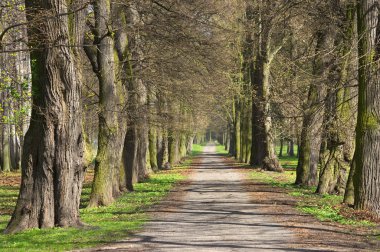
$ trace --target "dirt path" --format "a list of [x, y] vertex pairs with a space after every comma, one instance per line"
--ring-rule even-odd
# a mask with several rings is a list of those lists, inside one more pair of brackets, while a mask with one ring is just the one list
[[104, 247], [99, 250], [154, 251], [260, 251], [286, 251], [286, 244], [289, 239], [293, 239], [294, 234], [290, 231], [275, 225], [269, 217], [256, 214], [257, 205], [250, 203], [250, 195], [242, 183], [244, 175], [235, 169], [231, 169], [222, 159], [222, 157], [215, 155], [215, 146], [206, 146], [202, 161], [190, 176], [191, 182], [176, 209], [170, 209], [156, 216], [154, 220], [147, 224], [143, 232], [134, 235], [131, 239]]
[[363, 249], [367, 245], [362, 240], [358, 241], [343, 232], [333, 235], [338, 230], [321, 225], [310, 217], [301, 215], [293, 209], [291, 200], [284, 193], [271, 190], [268, 185], [258, 184], [248, 180], [243, 171], [233, 167], [232, 162], [226, 162], [223, 157], [216, 155], [214, 146], [207, 146], [201, 158], [201, 162], [193, 164], [194, 170], [189, 179], [190, 183], [182, 188], [180, 192], [175, 192], [152, 213], [152, 220], [146, 224], [144, 230], [132, 235], [129, 239], [111, 244], [91, 251], [360, 251], [372, 251]]

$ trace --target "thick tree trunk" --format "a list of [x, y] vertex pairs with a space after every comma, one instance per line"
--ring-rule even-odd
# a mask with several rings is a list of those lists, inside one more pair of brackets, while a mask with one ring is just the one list
[[90, 199], [88, 207], [106, 206], [110, 204], [114, 201], [114, 197], [118, 194], [118, 186], [113, 184], [119, 181], [118, 175], [121, 162], [121, 155], [120, 146], [116, 146], [121, 138], [118, 122], [118, 103], [119, 97], [115, 75], [114, 42], [112, 36], [109, 31], [111, 18], [111, 6], [109, 1], [105, 0], [97, 0], [94, 5], [95, 19], [95, 29], [96, 53], [97, 65], [96, 74], [99, 81], [99, 110], [98, 115], [99, 119], [98, 146], [97, 155], [95, 159], [95, 172]]
[[251, 71], [254, 75], [252, 78], [254, 91], [252, 113], [252, 141], [251, 164], [255, 166], [260, 166], [265, 170], [281, 172], [283, 171], [275, 152], [273, 135], [272, 134], [272, 120], [270, 114], [270, 103], [269, 99], [270, 93], [270, 83], [269, 79], [271, 58], [275, 55], [269, 56], [269, 45], [265, 44], [264, 39], [261, 46], [265, 48], [261, 53], [256, 62], [255, 71]]
[[330, 193], [331, 194], [344, 194], [346, 184], [347, 176], [352, 158], [352, 144], [353, 140], [351, 136], [354, 135], [351, 124], [352, 120], [352, 112], [350, 100], [352, 96], [351, 87], [346, 83], [351, 84], [348, 78], [348, 70], [355, 70], [351, 66], [352, 57], [350, 52], [352, 48], [355, 15], [354, 6], [347, 6], [345, 22], [345, 35], [343, 41], [339, 41], [339, 45], [343, 46], [340, 57], [343, 61], [339, 62], [340, 66], [339, 79], [330, 78], [332, 83], [338, 83], [333, 89], [329, 89], [325, 115], [324, 120], [324, 129], [321, 147], [320, 159], [321, 169], [318, 187], [316, 192], [322, 194]]
[[[33, 107], [31, 124], [25, 138], [22, 157], [22, 179], [19, 198], [11, 220], [4, 233], [12, 233], [31, 228], [46, 228], [56, 226], [64, 227], [81, 225], [79, 217], [79, 205], [84, 171], [82, 163], [83, 155], [83, 139], [81, 130], [80, 79], [70, 46], [69, 23], [67, 15], [61, 15], [55, 19], [56, 14], [68, 13], [66, 2], [55, 0], [26, 1], [26, 6], [28, 21], [28, 36], [34, 38], [40, 49], [32, 52], [32, 59], [34, 63], [34, 69], [32, 79], [33, 91]], [[41, 18], [41, 14], [55, 17]], [[50, 46], [52, 41], [60, 46]]]
[[182, 158], [186, 157], [187, 153], [187, 149], [186, 147], [187, 143], [187, 139], [185, 134], [183, 133], [180, 134], [179, 147], [179, 152], [180, 158]]
[[123, 54], [128, 56], [125, 62], [125, 68], [128, 96], [128, 127], [123, 149], [124, 155], [124, 164], [126, 177], [127, 189], [131, 191], [133, 190], [133, 184], [144, 180], [148, 176], [147, 163], [148, 137], [147, 98], [147, 90], [140, 75], [143, 67], [142, 64], [143, 55], [141, 38], [138, 32], [139, 28], [142, 24], [140, 18], [138, 6], [132, 3], [128, 6], [126, 15], [127, 19], [126, 22], [127, 26], [137, 30], [128, 33], [128, 39], [126, 39], [127, 51]]
[[180, 158], [179, 157], [179, 142], [177, 134], [172, 130], [169, 130], [168, 135], [168, 141], [169, 159], [169, 163], [172, 165], [174, 165], [178, 163]]
[[355, 171], [354, 179], [355, 199], [355, 209], [361, 209], [372, 211], [378, 217], [380, 217], [380, 164], [379, 159], [380, 145], [380, 55], [378, 43], [380, 37], [379, 12], [379, 2], [376, 0], [360, 0], [358, 4], [358, 33], [359, 41], [358, 45], [359, 57], [359, 85], [358, 116], [356, 132]]
[[308, 98], [304, 115], [299, 150], [299, 156], [297, 168], [297, 174], [295, 184], [306, 186], [315, 186], [318, 182], [318, 166], [321, 140], [323, 116], [324, 112], [324, 107], [322, 102], [325, 97], [325, 87], [323, 81], [324, 81], [329, 70], [329, 63], [330, 59], [322, 53], [325, 50], [330, 51], [333, 44], [333, 39], [334, 37], [330, 29], [325, 31], [319, 31], [317, 34], [317, 43], [315, 51], [315, 57], [313, 65], [313, 74], [323, 80], [318, 83], [312, 83], [309, 88]]

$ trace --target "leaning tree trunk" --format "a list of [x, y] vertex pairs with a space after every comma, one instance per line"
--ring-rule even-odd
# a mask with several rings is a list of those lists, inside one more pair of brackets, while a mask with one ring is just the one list
[[380, 164], [379, 159], [380, 145], [380, 54], [378, 44], [380, 33], [378, 0], [360, 0], [358, 4], [358, 33], [359, 41], [358, 45], [359, 59], [359, 84], [358, 115], [356, 133], [355, 170], [354, 180], [355, 200], [355, 209], [361, 209], [372, 211], [378, 217], [380, 217]]
[[[31, 228], [45, 228], [57, 226], [64, 227], [82, 225], [79, 216], [79, 205], [84, 171], [82, 163], [83, 155], [83, 139], [81, 130], [80, 79], [72, 52], [77, 47], [71, 47], [71, 41], [77, 42], [76, 38], [70, 38], [69, 27], [69, 16], [60, 14], [68, 12], [66, 2], [57, 0], [33, 0], [25, 2], [28, 20], [28, 36], [33, 39], [34, 48], [40, 48], [32, 51], [32, 58], [34, 65], [32, 80], [33, 91], [33, 107], [31, 123], [25, 138], [22, 156], [22, 179], [19, 197], [11, 220], [4, 233], [13, 233]], [[59, 46], [51, 46], [52, 41]]]

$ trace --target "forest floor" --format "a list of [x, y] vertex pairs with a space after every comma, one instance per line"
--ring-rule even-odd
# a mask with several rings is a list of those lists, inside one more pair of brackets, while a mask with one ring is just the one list
[[288, 193], [287, 188], [277, 187], [259, 177], [252, 176], [253, 170], [235, 163], [232, 159], [216, 154], [216, 146], [207, 146], [198, 162], [192, 164], [193, 171], [189, 178], [188, 182], [172, 193], [156, 207], [151, 210], [151, 220], [144, 226], [143, 230], [133, 234], [127, 239], [86, 251], [378, 251], [379, 243], [372, 234], [379, 228], [374, 227], [345, 225], [335, 222], [323, 222], [308, 214], [302, 213], [297, 208], [297, 198]]

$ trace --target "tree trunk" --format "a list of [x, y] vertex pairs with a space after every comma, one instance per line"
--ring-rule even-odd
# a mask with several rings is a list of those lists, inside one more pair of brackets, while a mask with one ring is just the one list
[[280, 140], [280, 144], [279, 157], [283, 157], [283, 150], [284, 140], [282, 137]]
[[[56, 15], [68, 12], [65, 2], [54, 0], [33, 0], [25, 2], [28, 20], [28, 36], [35, 39], [34, 43], [38, 43], [37, 48], [42, 48], [32, 52], [32, 59], [34, 63], [34, 69], [32, 78], [33, 94], [33, 107], [31, 124], [25, 138], [22, 156], [22, 179], [19, 198], [11, 220], [4, 233], [13, 233], [31, 228], [46, 228], [56, 226], [65, 227], [82, 225], [79, 218], [79, 205], [84, 171], [82, 163], [83, 153], [83, 139], [81, 130], [80, 77], [77, 70], [80, 66], [76, 65], [72, 52], [75, 48], [70, 47], [70, 41], [79, 42], [78, 37], [70, 38], [68, 15], [61, 15], [57, 18], [41, 18], [41, 15]], [[60, 45], [51, 47], [51, 40]], [[75, 23], [79, 28], [79, 23]]]
[[179, 148], [180, 158], [182, 158], [186, 157], [187, 153], [187, 147], [186, 149], [187, 140], [186, 135], [183, 133], [180, 134], [180, 139]]
[[157, 151], [157, 131], [155, 127], [151, 125], [149, 129], [149, 153], [151, 169], [154, 171], [156, 171], [158, 170]]
[[380, 68], [379, 60], [380, 54], [378, 44], [377, 45], [380, 34], [378, 0], [360, 0], [358, 4], [358, 33], [359, 41], [358, 45], [359, 57], [359, 88], [358, 113], [356, 133], [355, 172], [354, 178], [355, 200], [355, 208], [367, 210], [372, 212], [378, 217], [380, 217], [380, 165], [379, 161], [380, 145]]
[[324, 108], [322, 102], [325, 97], [325, 87], [323, 82], [327, 73], [329, 72], [329, 63], [330, 59], [325, 55], [323, 54], [324, 50], [330, 51], [333, 44], [333, 40], [334, 36], [329, 29], [317, 32], [317, 43], [315, 51], [315, 55], [313, 66], [313, 74], [322, 80], [318, 83], [312, 83], [309, 88], [308, 98], [304, 115], [299, 150], [299, 156], [297, 168], [297, 174], [295, 184], [306, 186], [313, 186], [317, 185], [318, 173], [317, 175], [321, 140], [322, 127]]
[[172, 165], [174, 165], [178, 163], [179, 159], [179, 143], [177, 135], [173, 130], [169, 130], [168, 135], [168, 141], [169, 159], [169, 163]]
[[[11, 170], [11, 147], [10, 140], [11, 134], [10, 130], [11, 126], [9, 122], [6, 121], [3, 125], [2, 128], [2, 134], [3, 132], [2, 141], [2, 168], [4, 172], [10, 172]], [[5, 117], [8, 121], [9, 113], [9, 102], [4, 102], [3, 105], [3, 117]]]
[[294, 140], [292, 139], [290, 139], [288, 143], [288, 150], [287, 152], [289, 157], [293, 157], [295, 156], [294, 149]]
[[[255, 75], [252, 77], [254, 93], [252, 104], [252, 141], [251, 160], [251, 164], [255, 166], [261, 166], [264, 170], [282, 172], [283, 170], [275, 153], [274, 145], [274, 141], [272, 133], [272, 120], [270, 114], [270, 103], [269, 99], [270, 93], [270, 83], [269, 79], [271, 58], [275, 55], [269, 55], [269, 45], [265, 41], [269, 39], [266, 37], [262, 42], [262, 51], [256, 62], [255, 71], [251, 72]], [[261, 36], [268, 36], [267, 32]]]
[[126, 177], [127, 189], [131, 191], [133, 190], [133, 184], [144, 180], [148, 174], [147, 165], [148, 134], [147, 101], [147, 90], [141, 77], [143, 53], [141, 37], [138, 32], [142, 24], [140, 18], [140, 14], [136, 4], [132, 3], [128, 6], [126, 15], [127, 19], [126, 22], [128, 27], [132, 27], [136, 31], [130, 31], [127, 36], [126, 42], [127, 52], [123, 54], [128, 56], [125, 61], [125, 70], [128, 94], [128, 127], [124, 143], [124, 164]]
[[236, 101], [235, 104], [235, 123], [234, 128], [235, 132], [234, 137], [235, 135], [235, 156], [236, 160], [240, 161], [241, 159], [241, 112], [240, 101]]
[[341, 61], [337, 63], [340, 64], [338, 80], [334, 80], [334, 78], [330, 78], [332, 83], [338, 83], [335, 87], [329, 89], [327, 99], [326, 111], [324, 119], [324, 129], [321, 147], [320, 159], [321, 169], [318, 187], [316, 192], [322, 194], [330, 193], [331, 194], [344, 194], [346, 184], [347, 176], [352, 158], [352, 136], [355, 133], [351, 130], [352, 112], [350, 99], [352, 95], [350, 84], [355, 85], [348, 79], [348, 70], [355, 70], [351, 66], [352, 57], [350, 52], [352, 48], [355, 14], [355, 7], [349, 4], [346, 11], [345, 26], [345, 32], [344, 41], [338, 40], [338, 46], [342, 46], [340, 57]]
[[121, 152], [117, 145], [119, 139], [121, 139], [118, 122], [118, 101], [119, 97], [116, 83], [115, 74], [114, 43], [112, 36], [109, 32], [111, 17], [111, 6], [109, 1], [105, 0], [96, 0], [94, 5], [95, 21], [95, 29], [96, 53], [97, 65], [96, 73], [99, 83], [99, 106], [98, 119], [99, 117], [98, 148], [97, 155], [95, 159], [95, 172], [90, 199], [88, 207], [106, 206], [110, 204], [114, 201], [114, 193], [119, 194], [113, 190], [119, 186], [114, 186], [114, 181], [120, 180], [114, 173], [118, 174], [121, 161]]

